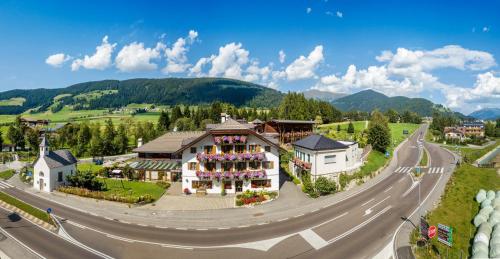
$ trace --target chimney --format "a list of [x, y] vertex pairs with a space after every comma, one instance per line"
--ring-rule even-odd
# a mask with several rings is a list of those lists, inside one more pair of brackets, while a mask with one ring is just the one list
[[137, 147], [141, 147], [143, 144], [143, 139], [142, 138], [138, 138], [137, 143], [138, 141], [137, 146]]
[[222, 123], [226, 122], [228, 115], [225, 113], [221, 113], [221, 123]]

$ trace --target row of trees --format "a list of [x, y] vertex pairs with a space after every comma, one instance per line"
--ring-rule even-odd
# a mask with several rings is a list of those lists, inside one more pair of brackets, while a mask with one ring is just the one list
[[420, 124], [422, 121], [421, 117], [416, 113], [415, 112], [405, 111], [401, 114], [397, 112], [397, 111], [393, 109], [390, 109], [386, 111], [385, 115], [390, 123], [395, 123], [399, 122], [404, 123], [409, 123]]

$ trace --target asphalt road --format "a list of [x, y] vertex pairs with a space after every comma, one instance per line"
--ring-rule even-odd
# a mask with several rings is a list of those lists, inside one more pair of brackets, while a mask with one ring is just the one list
[[[425, 173], [418, 187], [410, 176], [409, 169], [418, 163], [419, 157], [418, 139], [424, 136], [425, 126], [422, 126], [398, 151], [398, 165], [394, 168], [388, 168], [394, 172], [378, 184], [356, 195], [331, 206], [319, 210], [278, 222], [257, 226], [216, 230], [198, 230], [166, 229], [126, 224], [89, 215], [46, 200], [17, 189], [10, 188], [4, 191], [39, 208], [51, 207], [56, 215], [67, 220], [63, 225], [71, 236], [90, 247], [116, 258], [244, 258], [264, 257], [269, 258], [368, 258], [374, 255], [390, 242], [396, 229], [411, 212], [417, 207], [419, 199], [419, 188], [421, 200], [432, 191], [442, 172], [446, 173], [453, 158], [450, 154], [434, 146], [428, 147], [431, 160], [431, 168], [438, 168], [436, 173]], [[42, 253], [49, 249], [40, 244], [45, 239], [31, 238], [26, 241], [30, 246], [38, 241], [39, 245], [33, 248]], [[72, 258], [89, 258], [75, 253]], [[276, 242], [261, 241], [274, 238]], [[57, 256], [47, 256], [51, 258], [64, 258]], [[66, 250], [65, 245], [59, 249]], [[264, 246], [271, 243], [275, 245]]]

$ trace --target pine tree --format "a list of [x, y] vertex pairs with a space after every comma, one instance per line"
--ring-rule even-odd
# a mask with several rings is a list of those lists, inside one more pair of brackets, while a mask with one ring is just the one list
[[354, 133], [355, 130], [354, 127], [353, 123], [350, 121], [348, 126], [347, 133], [352, 133], [350, 134]]
[[158, 125], [157, 125], [160, 132], [162, 132], [167, 131], [170, 125], [170, 120], [168, 114], [164, 111], [162, 111], [158, 120]]
[[340, 124], [337, 124], [337, 132], [340, 132], [341, 131], [341, 127]]
[[111, 119], [107, 119], [106, 122], [102, 139], [102, 151], [103, 155], [111, 155], [115, 153], [115, 148], [113, 144], [116, 134], [113, 123]]

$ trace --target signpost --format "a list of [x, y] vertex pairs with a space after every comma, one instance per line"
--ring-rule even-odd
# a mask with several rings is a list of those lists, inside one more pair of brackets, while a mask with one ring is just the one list
[[421, 236], [425, 238], [426, 240], [428, 237], [429, 225], [427, 221], [426, 221], [424, 217], [421, 217], [420, 222], [420, 232]]
[[453, 235], [453, 229], [450, 227], [445, 225], [439, 224], [438, 225], [438, 241], [451, 247], [453, 242], [452, 233]]
[[51, 208], [47, 208], [46, 212], [49, 214], [51, 214], [52, 210]]
[[436, 236], [436, 232], [437, 232], [436, 226], [430, 226], [428, 230], [428, 235], [429, 239], [431, 239], [435, 237]]
[[390, 154], [387, 150], [385, 153], [385, 157], [387, 158], [391, 155]]

